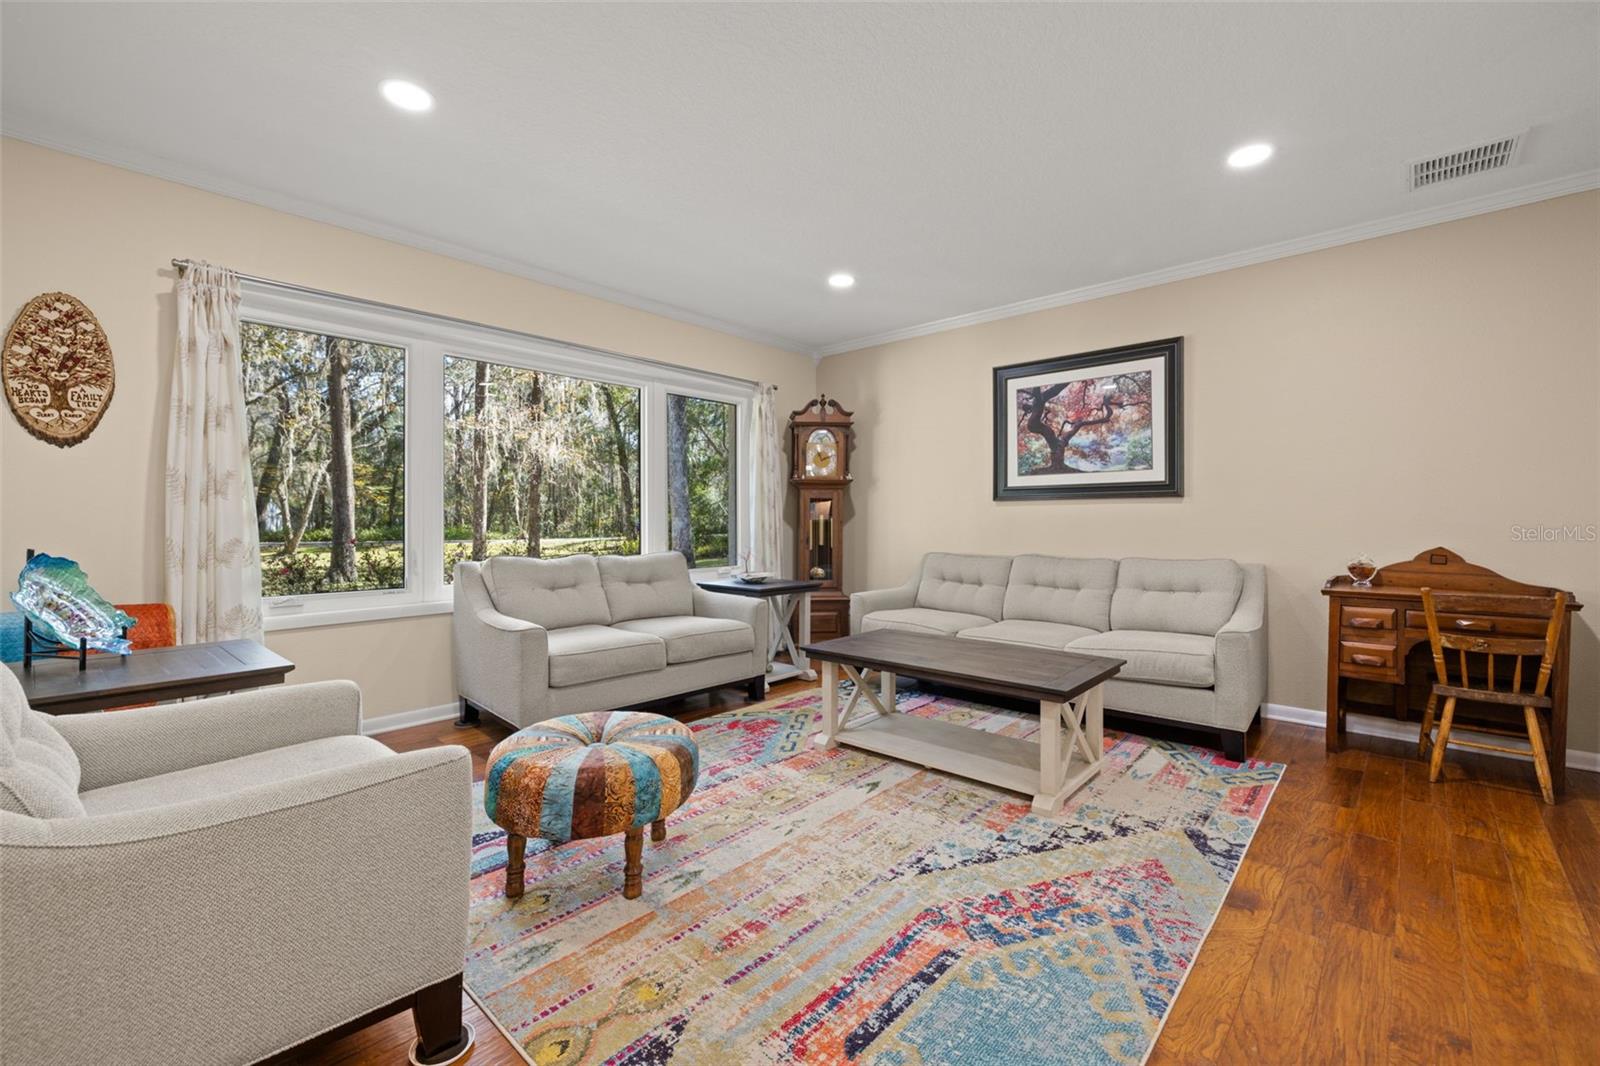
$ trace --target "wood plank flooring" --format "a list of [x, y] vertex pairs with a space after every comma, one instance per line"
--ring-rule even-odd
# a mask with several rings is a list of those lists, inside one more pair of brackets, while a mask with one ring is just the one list
[[[1352, 736], [1349, 750], [1329, 756], [1319, 729], [1266, 721], [1251, 739], [1251, 755], [1288, 764], [1284, 778], [1149, 1061], [1154, 1066], [1232, 1066], [1236, 1064], [1559, 1064], [1600, 1062], [1600, 1029], [1594, 1022], [1600, 998], [1600, 775], [1569, 771], [1568, 796], [1554, 808], [1541, 803], [1530, 764], [1452, 751], [1436, 786], [1407, 743]], [[409, 1014], [402, 1014], [308, 1054], [303, 1062], [346, 1065], [403, 1063], [413, 1035]], [[505, 730], [492, 723], [464, 730], [445, 722], [386, 733], [380, 738], [399, 751], [459, 742], [473, 751], [475, 775]], [[471, 1063], [515, 1066], [525, 1061], [469, 1000], [468, 1015], [480, 1038]], [[687, 720], [744, 704], [735, 690], [662, 709]], [[772, 695], [791, 696], [814, 686], [796, 681], [774, 687]], [[1173, 730], [1172, 738], [1201, 742], [1198, 737]]]

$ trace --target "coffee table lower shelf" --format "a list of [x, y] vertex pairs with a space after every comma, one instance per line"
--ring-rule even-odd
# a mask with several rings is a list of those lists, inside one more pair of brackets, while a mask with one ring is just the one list
[[[1040, 701], [1041, 726], [1038, 743], [942, 721], [905, 715], [893, 709], [894, 675], [881, 671], [875, 687], [850, 665], [823, 662], [824, 723], [813, 743], [825, 749], [841, 744], [953, 774], [1031, 796], [1033, 808], [1042, 813], [1056, 813], [1067, 798], [1098, 774], [1103, 764], [1103, 691], [1098, 684], [1069, 702]], [[855, 685], [842, 712], [838, 707], [837, 668]]]

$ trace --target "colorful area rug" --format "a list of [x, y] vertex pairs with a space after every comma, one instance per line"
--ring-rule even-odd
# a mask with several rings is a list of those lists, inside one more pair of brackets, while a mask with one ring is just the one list
[[[1210, 927], [1284, 768], [1268, 762], [1235, 763], [1204, 749], [1107, 731], [1105, 769], [1054, 817], [1034, 816], [1025, 797], [842, 747], [824, 752], [810, 746], [821, 698], [814, 693], [693, 723], [701, 754], [699, 788], [671, 821], [668, 841], [645, 846], [643, 897], [623, 900], [621, 837], [548, 847], [529, 840], [526, 894], [513, 904], [503, 897], [504, 834], [480, 813], [475, 835], [468, 985], [482, 1006], [537, 1066], [590, 1064], [693, 1064], [873, 1063], [883, 1065], [1142, 1063]], [[1037, 718], [955, 700], [901, 692], [900, 710], [1024, 738], [1037, 731]]]

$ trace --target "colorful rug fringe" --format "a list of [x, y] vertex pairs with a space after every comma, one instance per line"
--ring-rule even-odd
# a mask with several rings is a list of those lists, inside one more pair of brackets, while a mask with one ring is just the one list
[[[775, 1065], [797, 1063], [966, 1066], [1143, 1062], [1220, 906], [1283, 769], [1275, 763], [1230, 761], [1209, 750], [1107, 731], [1105, 769], [1054, 817], [1034, 816], [1025, 797], [842, 747], [826, 752], [811, 747], [821, 696], [810, 694], [692, 723], [700, 750], [701, 780], [689, 803], [669, 820], [669, 840], [646, 845], [644, 896], [622, 899], [622, 837], [551, 846], [529, 840], [525, 896], [512, 904], [503, 897], [504, 834], [480, 812], [474, 838], [472, 937], [465, 978], [475, 997], [536, 1066], [595, 1064]], [[951, 699], [900, 693], [899, 710], [1021, 737], [1035, 733], [1037, 718]]]

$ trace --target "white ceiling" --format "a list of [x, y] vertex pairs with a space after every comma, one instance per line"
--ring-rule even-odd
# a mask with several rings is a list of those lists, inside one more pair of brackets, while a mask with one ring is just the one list
[[[7, 133], [816, 353], [928, 323], [1115, 282], [1284, 242], [1322, 243], [1594, 185], [1600, 162], [1600, 5], [930, 5], [46, 4], [4, 3], [2, 124]], [[1519, 166], [1412, 193], [1405, 182], [1409, 160], [1530, 128]], [[437, 110], [419, 117], [388, 108], [375, 87], [394, 75], [419, 81], [437, 95]], [[1230, 148], [1260, 138], [1277, 144], [1277, 157], [1256, 171], [1230, 172], [1222, 163]], [[824, 280], [835, 269], [859, 275], [855, 291], [831, 292]]]

